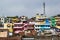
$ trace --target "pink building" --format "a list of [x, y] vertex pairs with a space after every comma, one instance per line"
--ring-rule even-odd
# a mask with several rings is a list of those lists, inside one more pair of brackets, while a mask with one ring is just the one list
[[22, 32], [24, 31], [24, 24], [22, 23], [14, 23], [14, 25], [13, 30], [15, 34], [19, 34], [17, 33]]
[[28, 23], [24, 25], [24, 30], [34, 30], [34, 24], [30, 24]]

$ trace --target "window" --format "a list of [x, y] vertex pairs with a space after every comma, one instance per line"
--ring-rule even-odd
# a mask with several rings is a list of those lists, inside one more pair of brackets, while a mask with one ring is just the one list
[[41, 27], [44, 27], [44, 25], [41, 25]]
[[60, 24], [57, 24], [57, 26], [60, 26]]
[[39, 28], [39, 25], [38, 26]]
[[17, 25], [18, 24], [13, 25], [16, 27]]
[[24, 18], [21, 19], [24, 20]]
[[50, 25], [47, 25], [47, 27], [50, 27]]
[[10, 27], [10, 24], [8, 24], [7, 27]]
[[4, 25], [2, 24], [0, 24], [0, 27], [4, 27]]
[[40, 29], [35, 29], [38, 30]]
[[18, 27], [16, 26], [20, 27], [24, 25], [23, 24], [16, 24], [13, 26]]
[[34, 26], [37, 27], [37, 25]]
[[27, 21], [23, 21], [23, 23], [27, 23]]
[[3, 20], [3, 19], [4, 18], [0, 19]]

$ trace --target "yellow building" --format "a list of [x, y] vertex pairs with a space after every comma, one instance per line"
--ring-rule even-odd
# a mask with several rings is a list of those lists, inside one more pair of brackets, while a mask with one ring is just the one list
[[60, 17], [59, 16], [55, 16], [56, 26], [56, 28], [60, 29]]
[[43, 14], [40, 14], [42, 15], [36, 14], [36, 21], [35, 21], [37, 25], [41, 25], [45, 24], [45, 21], [44, 20], [46, 17], [45, 18]]
[[44, 25], [45, 23], [45, 21], [36, 21], [36, 23], [35, 21], [36, 25]]
[[12, 23], [4, 23], [4, 29], [9, 29], [9, 32], [13, 32]]
[[20, 20], [17, 18], [12, 18], [12, 23], [18, 22]]
[[40, 20], [40, 15], [38, 14], [36, 14], [36, 20], [37, 22], [39, 18]]
[[56, 25], [56, 28], [60, 29], [60, 26]]
[[60, 17], [56, 16], [54, 17], [56, 21], [59, 21], [60, 19]]
[[10, 19], [11, 22], [14, 23], [19, 21], [18, 17], [15, 16], [11, 17], [10, 16], [6, 18]]

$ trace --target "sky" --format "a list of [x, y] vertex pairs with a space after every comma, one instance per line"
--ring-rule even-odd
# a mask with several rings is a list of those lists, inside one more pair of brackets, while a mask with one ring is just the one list
[[43, 12], [43, 2], [45, 2], [46, 6], [45, 11], [47, 16], [49, 17], [55, 15], [60, 14], [60, 0], [0, 0], [0, 16], [14, 16], [18, 15], [19, 16], [23, 16], [24, 15], [25, 16], [32, 17], [36, 15], [37, 13], [42, 14]]

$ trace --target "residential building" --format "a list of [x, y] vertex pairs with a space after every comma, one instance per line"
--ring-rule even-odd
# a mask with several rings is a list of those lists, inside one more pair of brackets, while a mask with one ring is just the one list
[[34, 27], [37, 32], [40, 32], [42, 30], [40, 28], [42, 27], [39, 25], [44, 25], [45, 22], [43, 16], [42, 17], [38, 15], [37, 14], [36, 19], [37, 19], [39, 20], [35, 20], [35, 26]]
[[14, 27], [13, 28], [14, 34], [18, 34], [18, 36], [20, 32], [24, 32], [24, 24], [22, 23], [14, 23]]
[[0, 17], [0, 21], [4, 24], [5, 20], [5, 17]]
[[56, 22], [56, 28], [60, 29], [60, 15], [56, 15], [58, 16], [55, 16]]
[[4, 29], [8, 29], [9, 31], [9, 36], [12, 36], [13, 34], [13, 28], [12, 23], [4, 23]]
[[39, 21], [40, 17], [41, 16], [37, 13], [35, 17], [36, 17], [36, 21]]
[[21, 15], [20, 20], [23, 22], [27, 21], [28, 17], [24, 16], [22, 16]]

